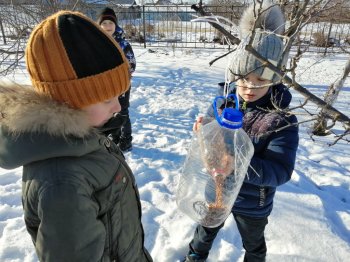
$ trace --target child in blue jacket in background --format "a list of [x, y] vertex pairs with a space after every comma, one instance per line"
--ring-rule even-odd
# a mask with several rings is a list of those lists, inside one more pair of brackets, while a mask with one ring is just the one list
[[[132, 129], [129, 114], [130, 99], [130, 95], [131, 85], [127, 92], [126, 92], [119, 97], [119, 101], [121, 105], [121, 111], [104, 126], [106, 130], [105, 134], [110, 135], [114, 142], [119, 145], [120, 149], [124, 152], [132, 150]], [[129, 42], [125, 39], [124, 32], [122, 28], [118, 26], [117, 19], [116, 15], [113, 9], [106, 7], [101, 12], [99, 16], [97, 21], [101, 28], [114, 38], [122, 49], [125, 55], [128, 60], [130, 68], [129, 72], [131, 77], [136, 68], [136, 61], [134, 53], [132, 48]]]
[[[232, 209], [232, 213], [236, 222], [238, 230], [241, 236], [245, 251], [244, 262], [261, 262], [265, 261], [267, 250], [264, 234], [268, 219], [273, 207], [273, 200], [277, 187], [289, 181], [294, 168], [298, 143], [298, 133], [297, 120], [295, 116], [276, 110], [276, 106], [281, 109], [285, 109], [289, 106], [292, 96], [286, 87], [282, 84], [279, 76], [269, 69], [263, 66], [257, 58], [243, 49], [239, 49], [233, 56], [228, 69], [229, 80], [232, 82], [228, 89], [228, 93], [237, 93], [240, 101], [240, 108], [244, 114], [243, 128], [250, 138], [254, 146], [254, 153], [245, 179]], [[265, 6], [265, 13], [260, 25], [262, 30], [256, 29], [253, 46], [256, 51], [275, 65], [282, 59], [283, 41], [275, 34], [268, 34], [266, 30], [273, 31], [278, 34], [282, 34], [284, 30], [284, 20], [282, 12], [277, 5], [269, 8]], [[198, 225], [193, 238], [189, 245], [189, 251], [184, 262], [201, 262], [206, 261], [215, 238], [224, 223], [214, 229]], [[250, 23], [254, 17], [252, 7], [246, 11], [241, 20], [240, 27], [242, 31], [255, 23]], [[234, 101], [223, 101], [221, 107], [234, 106]], [[208, 110], [208, 116], [214, 117], [213, 107]], [[198, 129], [201, 119], [194, 124], [194, 132]], [[221, 83], [221, 91], [224, 87], [224, 83]]]

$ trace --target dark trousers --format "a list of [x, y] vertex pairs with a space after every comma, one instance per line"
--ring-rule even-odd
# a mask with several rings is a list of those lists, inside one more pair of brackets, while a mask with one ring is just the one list
[[[264, 262], [265, 260], [267, 250], [266, 245], [264, 234], [265, 227], [268, 222], [268, 218], [253, 218], [245, 216], [234, 214], [234, 217], [240, 234], [242, 239], [243, 246], [246, 252], [245, 253], [244, 262]], [[198, 254], [205, 260], [208, 256], [211, 248], [215, 238], [222, 227], [223, 227], [224, 223], [219, 226], [215, 228], [208, 228], [198, 225], [195, 231], [193, 240], [189, 243], [190, 251]]]
[[130, 87], [129, 90], [123, 95], [118, 98], [121, 106], [121, 111], [114, 117], [109, 120], [103, 127], [105, 131], [104, 132], [106, 136], [111, 135], [113, 139], [113, 140], [117, 145], [120, 141], [127, 142], [125, 143], [133, 141], [132, 140], [132, 130], [131, 123], [129, 115], [130, 97]]

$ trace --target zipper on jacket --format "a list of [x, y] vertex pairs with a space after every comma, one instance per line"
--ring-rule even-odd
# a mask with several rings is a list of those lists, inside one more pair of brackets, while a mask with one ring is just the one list
[[112, 241], [113, 243], [112, 239], [112, 235], [111, 216], [110, 211], [107, 212], [107, 218], [108, 228], [109, 234], [108, 232], [109, 237], [107, 238], [109, 238], [108, 242], [109, 240], [110, 254], [111, 262], [118, 262], [117, 256], [113, 253], [115, 253], [113, 248]]
[[[140, 226], [141, 227], [142, 243], [143, 247], [142, 248], [146, 258], [148, 261], [152, 261], [153, 260], [148, 260], [148, 255], [147, 257], [144, 244], [145, 240], [145, 235], [143, 225], [141, 221], [142, 215], [142, 210], [140, 198], [138, 190], [136, 186], [136, 183], [134, 177], [133, 179], [133, 175], [132, 171], [128, 165], [124, 165], [122, 164], [126, 169], [128, 174], [132, 174], [128, 176], [131, 181], [131, 184], [134, 190], [134, 192], [138, 201], [137, 202], [139, 214]], [[125, 162], [125, 159], [120, 159], [124, 156], [122, 155], [120, 155], [114, 152], [111, 153], [122, 163]], [[111, 151], [113, 151], [112, 149]], [[115, 261], [117, 262], [117, 260]]]
[[[116, 254], [114, 253], [117, 253], [117, 250], [114, 251], [112, 235], [112, 225], [111, 227], [112, 221], [110, 220], [112, 220], [110, 211], [108, 211], [107, 214], [107, 221], [108, 233], [108, 237], [110, 252], [110, 256], [111, 262], [117, 262], [119, 261]], [[111, 148], [111, 142], [107, 137], [103, 137], [102, 139], [101, 137], [100, 143], [103, 144], [108, 151], [109, 153], [113, 154], [113, 150]]]
[[[139, 193], [135, 183], [134, 179], [130, 179], [132, 180], [132, 186], [136, 195], [138, 202], [137, 200], [139, 214], [139, 218], [141, 226], [142, 242], [143, 248], [142, 248], [146, 258], [149, 262], [147, 254], [146, 253], [144, 245], [145, 237], [143, 226], [141, 222], [142, 210]], [[125, 159], [120, 158], [124, 156], [117, 153], [119, 152], [114, 152], [112, 148], [111, 147], [111, 142], [107, 137], [103, 142], [108, 151], [114, 155], [127, 170], [129, 174], [132, 174], [132, 172], [128, 165], [124, 165], [122, 164]], [[107, 212], [108, 226], [110, 232], [109, 237], [109, 241], [111, 249], [111, 262], [118, 262], [118, 258], [113, 254], [112, 243], [111, 219], [110, 212]], [[132, 178], [132, 176], [128, 175], [129, 178]]]

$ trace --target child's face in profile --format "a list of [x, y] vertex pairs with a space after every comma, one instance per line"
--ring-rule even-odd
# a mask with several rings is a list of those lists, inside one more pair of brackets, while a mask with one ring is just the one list
[[270, 80], [267, 80], [262, 78], [258, 75], [254, 73], [249, 73], [246, 77], [242, 78], [237, 81], [236, 85], [238, 89], [238, 94], [247, 102], [252, 102], [256, 101], [265, 95], [268, 91], [272, 83]]
[[100, 25], [103, 30], [108, 34], [111, 36], [112, 36], [115, 31], [116, 27], [115, 23], [113, 21], [109, 20], [104, 20]]
[[84, 108], [82, 110], [86, 112], [88, 116], [88, 120], [91, 126], [96, 127], [100, 127], [104, 125], [114, 114], [120, 112], [121, 108], [119, 101], [118, 96], [113, 98], [112, 98], [103, 102], [91, 105]]

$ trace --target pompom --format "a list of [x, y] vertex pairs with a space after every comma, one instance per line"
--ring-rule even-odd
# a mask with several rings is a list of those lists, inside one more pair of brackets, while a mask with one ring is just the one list
[[[276, 34], [283, 34], [285, 29], [285, 19], [281, 9], [279, 5], [273, 3], [265, 0], [262, 5], [260, 12], [260, 16], [256, 23], [255, 27], [263, 30], [273, 32]], [[256, 3], [255, 5], [251, 4], [244, 12], [242, 16], [239, 24], [241, 36], [243, 38], [247, 37], [253, 29], [254, 23], [258, 14], [260, 8], [260, 4]], [[255, 12], [253, 11], [255, 6]]]

